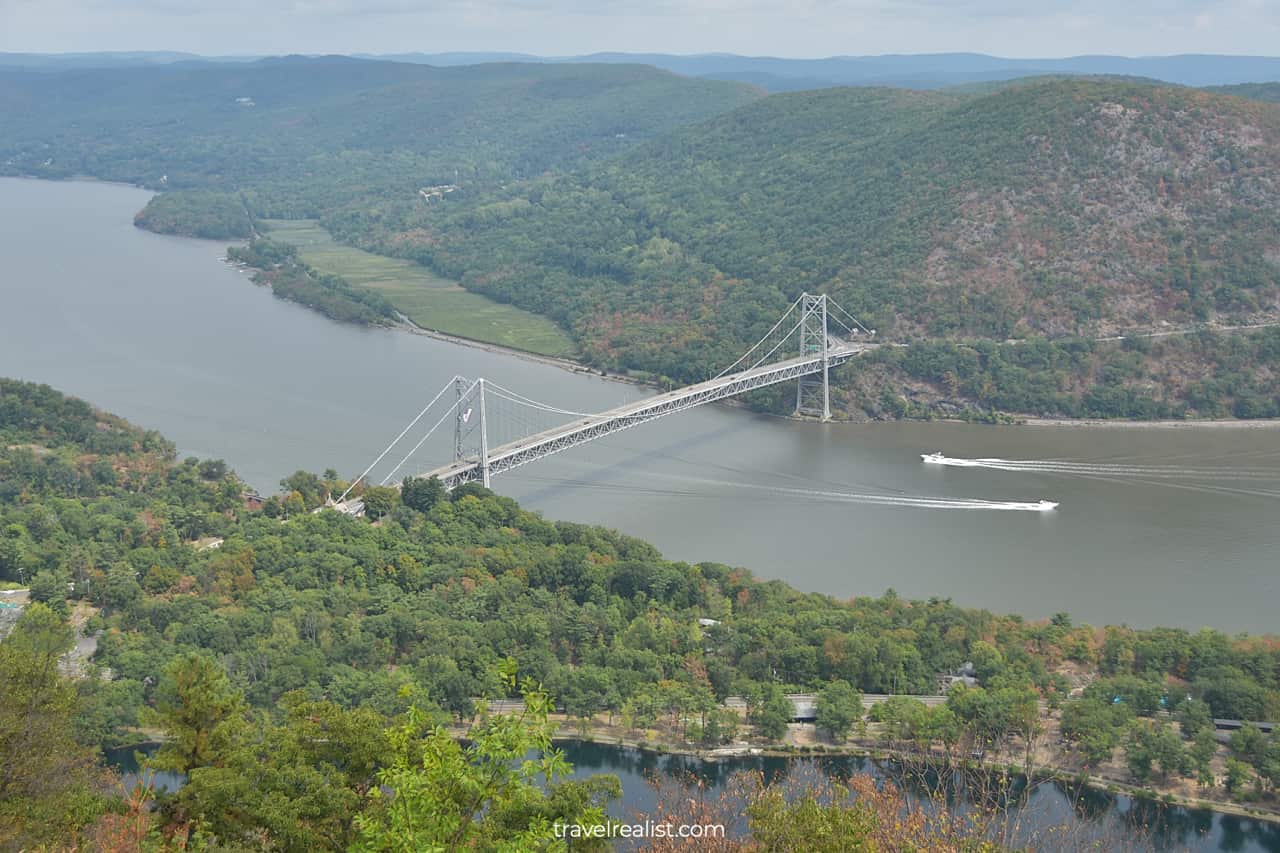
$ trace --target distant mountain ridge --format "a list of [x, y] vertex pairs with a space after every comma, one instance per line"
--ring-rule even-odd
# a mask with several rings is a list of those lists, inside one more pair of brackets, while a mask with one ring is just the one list
[[802, 88], [794, 83], [822, 81], [825, 87], [847, 85], [883, 85], [912, 88], [936, 88], [963, 83], [1005, 80], [1045, 74], [1114, 75], [1149, 78], [1184, 85], [1199, 86], [1280, 80], [1280, 57], [1241, 57], [1214, 55], [1190, 55], [1159, 57], [1080, 56], [1057, 59], [1012, 59], [967, 53], [831, 57], [819, 59], [793, 59], [728, 55], [681, 56], [665, 54], [605, 54], [578, 57], [559, 61], [640, 62], [684, 74], [750, 82], [777, 91]]
[[[572, 56], [544, 56], [515, 52], [437, 52], [433, 53], [352, 54], [360, 58], [440, 66], [474, 65], [499, 62], [645, 64], [688, 76], [745, 82], [776, 92], [850, 85], [934, 88], [970, 83], [999, 81], [1039, 75], [1113, 75], [1147, 78], [1196, 87], [1280, 81], [1280, 57], [1198, 54], [1140, 57], [1098, 55], [1057, 58], [1007, 58], [971, 53], [901, 54], [866, 56], [838, 56], [808, 59], [714, 53], [691, 55], [609, 52]], [[159, 65], [181, 62], [242, 62], [261, 57], [204, 57], [186, 53], [141, 51], [124, 53], [30, 54], [0, 53], [0, 66], [52, 70], [71, 68]]]
[[260, 57], [215, 57], [183, 52], [161, 51], [103, 51], [99, 52], [60, 53], [53, 54], [0, 52], [0, 69], [8, 68], [34, 70], [58, 71], [80, 69], [124, 67], [144, 67], [189, 62], [199, 63], [214, 62], [248, 62]]
[[171, 62], [159, 65], [38, 72], [26, 69], [0, 70], [0, 173], [52, 178], [87, 175], [168, 190], [196, 189], [241, 195], [234, 207], [251, 206], [259, 217], [303, 218], [377, 196], [416, 200], [421, 187], [450, 184], [487, 185], [532, 176], [614, 154], [665, 131], [737, 107], [763, 94], [746, 85], [691, 78], [643, 65], [492, 64], [443, 68], [354, 58], [289, 56], [234, 63]]

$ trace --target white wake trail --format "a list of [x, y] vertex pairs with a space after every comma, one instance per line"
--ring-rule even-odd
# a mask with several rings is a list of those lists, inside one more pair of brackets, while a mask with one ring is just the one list
[[957, 510], [1047, 512], [1057, 507], [1058, 503], [1046, 501], [1001, 501], [972, 498], [952, 498], [864, 493], [803, 488], [683, 475], [669, 472], [647, 471], [644, 476], [657, 483], [650, 485], [640, 482], [594, 482], [585, 479], [567, 480], [561, 477], [543, 477], [525, 474], [528, 479], [561, 486], [570, 485], [576, 488], [653, 495], [668, 495], [686, 498], [720, 498], [704, 490], [666, 488], [660, 485], [664, 481], [674, 481], [733, 490], [737, 499], [750, 495], [795, 497], [815, 501], [906, 508]]
[[1234, 469], [1211, 469], [1180, 466], [1156, 466], [1125, 463], [1085, 462], [1065, 460], [1025, 460], [994, 458], [959, 458], [943, 456], [926, 456], [928, 463], [949, 467], [981, 468], [1014, 472], [1074, 475], [1093, 475], [1166, 479], [1251, 480], [1280, 480], [1280, 472], [1257, 471]]
[[737, 483], [704, 478], [684, 477], [676, 475], [664, 475], [677, 479], [731, 488], [738, 490], [747, 489], [810, 499], [878, 506], [931, 509], [1009, 511], [1044, 512], [1056, 508], [1059, 504], [1050, 502], [1012, 501], [1000, 501], [972, 498], [957, 499], [934, 497], [865, 494], [837, 491], [791, 488], [780, 486]]

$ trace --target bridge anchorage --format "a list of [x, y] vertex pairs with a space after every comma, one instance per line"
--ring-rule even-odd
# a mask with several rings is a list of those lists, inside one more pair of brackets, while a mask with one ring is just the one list
[[[598, 413], [578, 412], [539, 402], [486, 379], [469, 380], [459, 376], [452, 378], [332, 505], [342, 511], [357, 514], [364, 510], [360, 500], [346, 501], [351, 493], [451, 390], [453, 402], [380, 483], [390, 484], [424, 445], [445, 421], [453, 421], [452, 462], [420, 471], [419, 476], [439, 478], [448, 490], [472, 481], [488, 487], [494, 477], [547, 456], [665, 416], [783, 382], [797, 380], [795, 414], [830, 420], [829, 370], [880, 345], [873, 341], [875, 335], [825, 294], [803, 294], [797, 298], [763, 338], [714, 378]], [[832, 332], [832, 322], [845, 333], [842, 337]]]

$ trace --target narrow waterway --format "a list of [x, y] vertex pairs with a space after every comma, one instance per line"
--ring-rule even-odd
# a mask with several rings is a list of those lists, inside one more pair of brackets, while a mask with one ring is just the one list
[[[937, 596], [1037, 619], [1064, 610], [1080, 621], [1279, 632], [1280, 429], [1107, 429], [929, 424], [816, 425], [704, 406], [550, 458], [494, 481], [496, 488], [551, 518], [604, 524], [652, 541], [673, 559], [729, 562], [807, 590], [843, 596], [880, 594], [889, 587], [910, 598]], [[0, 375], [48, 383], [170, 436], [185, 455], [224, 457], [248, 482], [267, 492], [294, 469], [358, 473], [452, 376], [483, 376], [530, 397], [576, 411], [598, 411], [649, 393], [644, 389], [418, 335], [342, 325], [273, 297], [220, 259], [224, 245], [144, 233], [130, 223], [149, 193], [121, 186], [0, 179]], [[452, 437], [444, 428], [405, 467], [417, 471], [448, 461]], [[927, 465], [919, 455], [933, 450], [961, 460], [991, 460], [970, 465]], [[1052, 512], [1023, 511], [1010, 504], [1043, 500], [1060, 503]], [[519, 425], [509, 417], [496, 431], [513, 437]], [[401, 457], [393, 452], [374, 475], [383, 476]]]

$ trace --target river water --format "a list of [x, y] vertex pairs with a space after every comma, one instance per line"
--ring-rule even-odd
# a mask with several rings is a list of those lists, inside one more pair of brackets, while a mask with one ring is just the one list
[[[856, 425], [799, 423], [713, 406], [661, 420], [533, 464], [494, 481], [496, 489], [553, 518], [608, 525], [653, 542], [673, 559], [729, 562], [807, 590], [840, 596], [877, 595], [890, 587], [906, 597], [949, 597], [960, 603], [1040, 618], [1065, 610], [1078, 621], [1280, 633], [1280, 429], [1019, 427], [916, 423]], [[149, 193], [116, 185], [0, 179], [0, 375], [48, 383], [165, 434], [187, 455], [222, 457], [261, 491], [275, 491], [280, 478], [299, 468], [356, 475], [452, 376], [485, 377], [529, 397], [575, 411], [597, 411], [652, 393], [645, 389], [414, 334], [341, 325], [273, 296], [221, 261], [222, 244], [149, 234], [130, 224]], [[515, 436], [518, 426], [551, 426], [532, 414], [494, 401], [495, 442]], [[404, 469], [424, 470], [448, 461], [452, 437], [442, 428]], [[1005, 460], [958, 466], [923, 465], [919, 454], [933, 450], [961, 460]], [[1011, 509], [1009, 503], [1045, 499], [1061, 505], [1050, 513]], [[393, 452], [373, 474], [380, 480], [402, 456]]]

